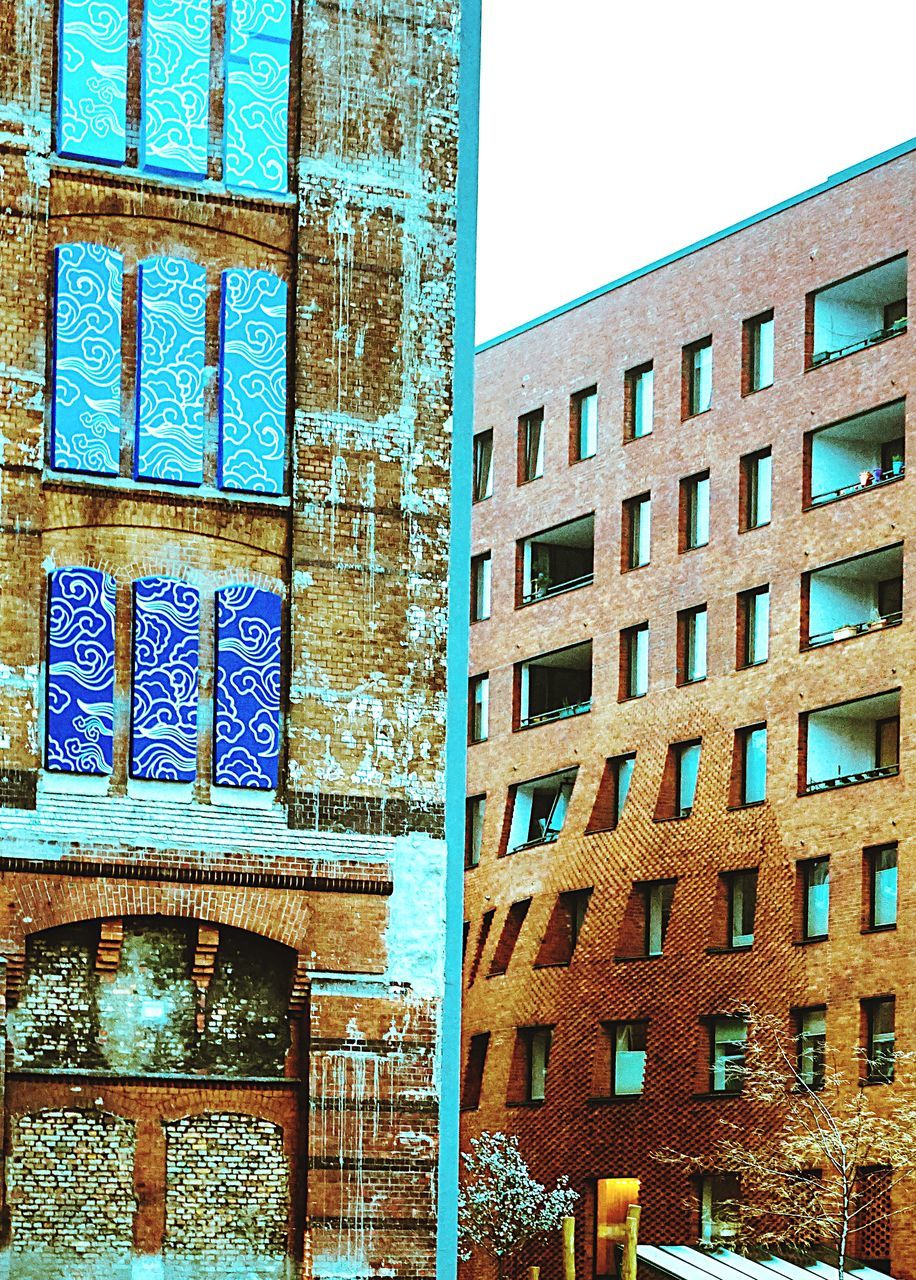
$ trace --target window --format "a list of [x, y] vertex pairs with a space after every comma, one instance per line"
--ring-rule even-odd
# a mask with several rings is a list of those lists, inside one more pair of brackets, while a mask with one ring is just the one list
[[586, 834], [615, 829], [621, 818], [630, 786], [637, 754], [634, 752], [607, 759], [605, 765], [594, 807], [586, 829]]
[[677, 745], [674, 750], [676, 771], [675, 792], [675, 817], [684, 818], [690, 816], [694, 804], [701, 750], [701, 743], [697, 741]]
[[646, 493], [623, 502], [622, 573], [648, 564], [650, 560], [651, 542], [651, 505], [650, 494]]
[[903, 589], [903, 543], [898, 543], [811, 570], [802, 576], [802, 620], [801, 645], [812, 647], [840, 641], [898, 624], [902, 619]]
[[799, 716], [799, 761], [798, 794], [808, 794], [896, 776], [899, 771], [900, 690], [896, 689], [803, 713]]
[[121, 326], [123, 255], [95, 244], [60, 244], [55, 251], [55, 285], [51, 467], [100, 475], [117, 475], [119, 471], [122, 348]]
[[471, 622], [489, 619], [491, 615], [492, 575], [492, 561], [490, 551], [471, 558]]
[[736, 730], [736, 762], [738, 770], [736, 794], [732, 800], [732, 805], [748, 805], [762, 802], [766, 797], [767, 751], [767, 725], [756, 725]]
[[516, 605], [522, 605], [591, 583], [593, 579], [594, 559], [594, 515], [590, 514], [521, 540], [517, 544], [517, 588]]
[[705, 679], [707, 674], [707, 607], [702, 605], [678, 613], [678, 660], [677, 683], [683, 685]]
[[806, 310], [806, 368], [811, 368], [853, 353], [906, 331], [907, 259], [905, 254], [866, 269], [808, 295]]
[[686, 418], [700, 414], [710, 409], [712, 390], [712, 339], [709, 337], [684, 348], [683, 357], [683, 392], [682, 417]]
[[802, 934], [803, 940], [818, 940], [828, 936], [829, 911], [829, 857], [822, 857], [799, 863], [803, 896]]
[[495, 915], [495, 909], [489, 909], [483, 913], [474, 956], [470, 971], [468, 983], [470, 986], [475, 981], [492, 926]]
[[649, 668], [649, 623], [644, 623], [625, 629], [620, 633], [620, 677], [618, 697], [620, 701], [645, 695], [648, 690]]
[[866, 1023], [866, 1082], [871, 1083], [891, 1083], [894, 1078], [895, 1048], [895, 997], [883, 997], [862, 1002]]
[[200, 601], [198, 589], [185, 582], [162, 577], [147, 577], [133, 583], [133, 677], [131, 715], [130, 776], [135, 779], [192, 783], [196, 775]]
[[489, 1031], [471, 1036], [461, 1096], [461, 1108], [469, 1110], [479, 1108], [484, 1071], [490, 1036]]
[[228, 186], [264, 192], [285, 192], [288, 187], [288, 117], [291, 28], [291, 7], [287, 0], [265, 4], [249, 4], [241, 0], [229, 0], [227, 7], [227, 42], [225, 76], [225, 115], [224, 178]]
[[676, 882], [669, 880], [646, 882], [642, 887], [645, 906], [645, 956], [659, 956], [663, 954], [664, 939], [669, 922]]
[[597, 1178], [596, 1186], [595, 1276], [601, 1280], [609, 1280], [618, 1274], [617, 1249], [628, 1215], [629, 1207], [639, 1205], [640, 1179], [630, 1177], [616, 1178]]
[[145, 0], [142, 55], [142, 106], [140, 160], [142, 167], [161, 173], [203, 180], [207, 175], [211, 22], [209, 0], [184, 0], [177, 8], [172, 0]]
[[469, 869], [475, 867], [479, 864], [481, 854], [486, 806], [486, 794], [468, 797], [466, 804], [465, 851], [465, 867]]
[[889, 844], [865, 850], [865, 858], [868, 875], [868, 926], [874, 929], [895, 927], [897, 920], [898, 890], [898, 852], [896, 844]]
[[625, 378], [625, 419], [624, 436], [625, 440], [635, 440], [651, 434], [653, 429], [654, 402], [654, 373], [652, 361], [626, 372]]
[[714, 1018], [710, 1025], [711, 1058], [710, 1085], [711, 1093], [737, 1093], [741, 1090], [747, 1038], [747, 1024], [744, 1018], [729, 1016]]
[[94, 568], [59, 568], [49, 574], [45, 765], [48, 770], [69, 774], [110, 775], [113, 764], [113, 713], [115, 670], [114, 646], [116, 589], [114, 578]]
[[492, 496], [493, 490], [493, 431], [491, 429], [476, 434], [473, 439], [473, 502], [482, 501]]
[[823, 1088], [825, 1080], [826, 1058], [826, 1010], [822, 1007], [799, 1009], [796, 1014], [797, 1032], [797, 1072], [801, 1081], [808, 1089], [817, 1090]]
[[469, 716], [469, 742], [478, 743], [486, 740], [488, 736], [489, 706], [489, 673], [483, 673], [470, 679]]
[[905, 399], [899, 399], [807, 433], [804, 439], [803, 503], [805, 507], [825, 504], [901, 479], [905, 474]]
[[710, 528], [710, 481], [708, 471], [682, 480], [680, 488], [680, 551], [682, 552], [708, 545]]
[[531, 1102], [543, 1101], [546, 1093], [547, 1072], [552, 1038], [552, 1027], [536, 1027], [527, 1029], [526, 1042], [526, 1087], [525, 1100]]
[[530, 659], [515, 666], [517, 708], [514, 729], [524, 728], [587, 712], [591, 709], [592, 681], [592, 642], [587, 642]]
[[566, 966], [571, 963], [585, 920], [592, 892], [591, 887], [559, 894], [549, 919], [535, 962], [536, 967]]
[[542, 409], [520, 417], [518, 424], [518, 484], [527, 483], [543, 476], [544, 470], [544, 415]]
[[598, 401], [597, 388], [593, 387], [578, 393], [571, 400], [571, 438], [570, 461], [583, 460], [594, 456], [597, 450], [597, 413]]
[[611, 1092], [613, 1096], [630, 1096], [642, 1094], [643, 1090], [646, 1060], [647, 1026], [646, 1021], [611, 1023], [611, 1032], [613, 1048]]
[[744, 340], [744, 371], [742, 393], [746, 395], [771, 386], [774, 379], [774, 315], [771, 309], [745, 322], [743, 334]]
[[507, 849], [509, 853], [533, 845], [555, 841], [562, 830], [577, 771], [573, 769], [548, 775], [514, 787], [510, 793], [510, 825]]
[[708, 1242], [721, 1244], [734, 1238], [738, 1234], [740, 1209], [740, 1177], [735, 1174], [719, 1174], [704, 1176], [700, 1181], [700, 1238]]
[[[126, 155], [126, 116], [128, 17], [128, 0], [108, 0], [104, 12], [104, 28], [101, 20], [94, 17], [94, 0], [60, 0], [59, 19], [60, 44], [59, 57], [57, 148], [62, 156], [122, 165]], [[104, 74], [99, 74], [99, 63], [104, 63]]]
[[220, 588], [216, 593], [216, 663], [214, 727], [214, 779], [215, 785], [264, 790], [277, 788], [280, 727], [280, 646], [282, 601], [278, 594], [245, 585]]
[[769, 585], [739, 593], [738, 600], [737, 644], [737, 664], [738, 668], [760, 664], [768, 660], [770, 590]]
[[744, 456], [741, 460], [740, 487], [740, 508], [739, 529], [744, 532], [770, 524], [772, 513], [772, 450], [768, 448]]
[[493, 955], [488, 976], [500, 976], [506, 972], [531, 903], [530, 898], [512, 904], [508, 910], [504, 926]]
[[754, 938], [754, 924], [756, 905], [758, 871], [754, 869], [730, 873], [726, 876], [728, 909], [728, 947], [733, 948], [746, 948], [752, 945]]

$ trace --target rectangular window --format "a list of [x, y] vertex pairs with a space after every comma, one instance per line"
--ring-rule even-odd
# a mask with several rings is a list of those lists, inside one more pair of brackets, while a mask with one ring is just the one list
[[772, 450], [768, 448], [744, 456], [741, 460], [740, 491], [741, 506], [739, 528], [743, 532], [770, 524], [772, 513]]
[[697, 741], [677, 745], [675, 749], [675, 764], [676, 768], [675, 789], [676, 817], [683, 818], [690, 816], [694, 804], [701, 753], [701, 743]]
[[802, 885], [803, 903], [802, 936], [804, 940], [815, 940], [827, 937], [829, 921], [829, 857], [824, 857], [806, 861], [799, 864]]
[[774, 380], [774, 314], [771, 310], [744, 322], [744, 373], [742, 393], [746, 395], [771, 386]]
[[825, 1079], [826, 1057], [826, 1010], [822, 1007], [799, 1009], [796, 1014], [797, 1024], [797, 1072], [801, 1081], [808, 1089], [817, 1090], [823, 1087]]
[[711, 1054], [710, 1091], [717, 1093], [736, 1093], [741, 1091], [747, 1039], [747, 1022], [741, 1017], [719, 1017], [712, 1021], [710, 1031]]
[[590, 640], [555, 652], [543, 654], [514, 666], [515, 687], [513, 729], [517, 730], [588, 712], [591, 707], [592, 683], [592, 645]]
[[680, 492], [680, 552], [686, 551], [707, 545], [709, 541], [710, 525], [710, 480], [708, 471], [690, 477], [681, 481]]
[[462, 1090], [461, 1101], [461, 1109], [477, 1109], [479, 1105], [486, 1059], [490, 1036], [489, 1032], [471, 1036]]
[[883, 997], [863, 1002], [866, 1024], [866, 1080], [870, 1083], [891, 1083], [894, 1078], [895, 1050], [895, 1001], [893, 997]]
[[470, 682], [469, 715], [469, 739], [471, 743], [478, 743], [487, 739], [488, 735], [489, 707], [489, 673], [484, 673], [472, 678]]
[[491, 497], [493, 492], [493, 431], [490, 429], [476, 434], [473, 439], [473, 501], [478, 502]]
[[809, 432], [804, 437], [803, 503], [806, 507], [825, 504], [905, 477], [906, 440], [905, 435], [905, 399], [898, 399]]
[[652, 361], [627, 372], [625, 376], [625, 417], [624, 436], [625, 440], [635, 440], [651, 434], [653, 429], [654, 405], [654, 373]]
[[806, 368], [810, 368], [842, 357], [904, 332], [906, 328], [907, 256], [903, 254], [808, 294], [806, 302]]
[[756, 905], [758, 871], [754, 869], [730, 873], [727, 877], [728, 909], [728, 945], [732, 948], [746, 948], [752, 945], [754, 938], [754, 924]]
[[647, 1024], [643, 1021], [612, 1024], [611, 1030], [613, 1047], [612, 1064], [612, 1096], [633, 1096], [643, 1093], [646, 1060]]
[[717, 1174], [701, 1178], [699, 1195], [700, 1203], [700, 1238], [710, 1243], [724, 1244], [735, 1237], [739, 1231], [740, 1177], [735, 1174]]
[[179, 6], [172, 0], [145, 0], [143, 28], [141, 130], [141, 163], [143, 167], [162, 173], [200, 179], [206, 178], [209, 123], [210, 57], [211, 22], [210, 0], [183, 0]]
[[590, 584], [593, 580], [594, 560], [594, 513], [519, 540], [516, 545], [516, 605], [524, 605], [569, 590]]
[[678, 613], [678, 660], [677, 683], [683, 685], [705, 679], [707, 674], [707, 607], [702, 605]]
[[290, 48], [292, 33], [290, 0], [274, 0], [269, 4], [252, 4], [231, 0], [227, 6], [227, 33], [225, 94], [224, 178], [228, 186], [264, 192], [285, 192], [288, 188], [288, 123]]
[[737, 800], [737, 804], [746, 805], [762, 802], [766, 797], [767, 755], [767, 725], [757, 725], [737, 730], [737, 751], [740, 773]]
[[479, 863], [481, 855], [486, 807], [486, 794], [468, 797], [466, 804], [465, 853], [465, 868], [475, 868]]
[[897, 924], [898, 894], [898, 851], [895, 843], [866, 850], [865, 854], [869, 884], [869, 927], [874, 928], [890, 928]]
[[738, 641], [737, 662], [738, 668], [760, 664], [768, 660], [770, 590], [768, 585], [738, 594], [738, 614], [737, 637]]
[[471, 622], [489, 619], [491, 615], [492, 569], [492, 560], [490, 552], [486, 552], [472, 558], [471, 565]]
[[651, 501], [649, 492], [624, 501], [623, 507], [622, 550], [622, 573], [648, 564], [650, 560], [651, 546]]
[[620, 663], [619, 700], [644, 696], [648, 692], [649, 670], [649, 624], [647, 622], [623, 630], [620, 634]]
[[710, 337], [683, 348], [683, 398], [682, 415], [685, 419], [702, 413], [710, 409], [712, 392], [712, 339]]
[[112, 576], [94, 568], [68, 567], [51, 570], [48, 580], [47, 668], [45, 720], [45, 766], [50, 771], [71, 774], [105, 775], [112, 773], [115, 678], [115, 641], [116, 583]]
[[896, 689], [803, 713], [799, 716], [799, 794], [807, 794], [896, 776], [899, 770], [899, 728], [900, 690]]
[[576, 769], [571, 769], [545, 776], [513, 787], [510, 792], [510, 822], [507, 849], [508, 854], [533, 845], [552, 842], [557, 839], [563, 827], [576, 776]]
[[124, 163], [126, 152], [126, 106], [128, 43], [128, 0], [108, 0], [102, 12], [97, 11], [94, 0], [60, 0], [59, 17], [58, 100], [57, 149], [62, 156], [119, 165]]
[[222, 587], [216, 591], [216, 662], [213, 747], [213, 779], [217, 786], [273, 790], [277, 787], [280, 744], [280, 713], [282, 597], [277, 593], [246, 585]]
[[543, 476], [544, 470], [544, 413], [541, 409], [518, 418], [518, 484], [527, 483]]
[[597, 388], [593, 387], [574, 395], [571, 402], [571, 440], [570, 461], [584, 460], [595, 455], [597, 450], [597, 440], [598, 420], [597, 416], [598, 402]]
[[196, 777], [200, 614], [200, 596], [197, 588], [184, 581], [162, 577], [146, 577], [133, 582], [133, 631], [130, 777], [143, 780], [192, 783]]
[[671, 880], [650, 882], [644, 884], [645, 906], [645, 956], [659, 956], [663, 954], [664, 939], [669, 922], [676, 882]]
[[552, 1038], [552, 1028], [547, 1027], [529, 1028], [527, 1039], [526, 1101], [543, 1101], [546, 1093], [547, 1072]]

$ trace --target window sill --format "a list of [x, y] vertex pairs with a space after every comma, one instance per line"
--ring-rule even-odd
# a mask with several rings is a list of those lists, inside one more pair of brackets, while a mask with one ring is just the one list
[[685, 545], [679, 548], [679, 554], [688, 554], [692, 552], [706, 549], [709, 545], [708, 540], [707, 542], [700, 544]]
[[505, 1104], [507, 1108], [523, 1108], [534, 1109], [542, 1107], [545, 1103], [545, 1099], [531, 1100], [509, 1101]]
[[766, 664], [769, 658], [764, 658], [754, 661], [741, 663], [736, 666], [736, 671], [750, 670]]
[[753, 943], [730, 946], [729, 945], [711, 946], [706, 949], [706, 955], [717, 955], [741, 953], [746, 953], [752, 951]]
[[595, 1095], [588, 1098], [587, 1103], [589, 1107], [622, 1105], [637, 1103], [643, 1101], [645, 1097], [644, 1093], [635, 1093], [637, 1094], [605, 1095]]
[[793, 940], [792, 945], [796, 947], [805, 947], [822, 943], [829, 941], [829, 935], [825, 934], [812, 937], [797, 939]]
[[625, 445], [636, 443], [642, 440], [653, 437], [654, 432], [651, 430], [640, 435], [625, 435], [622, 442]]
[[907, 332], [908, 327], [905, 323], [893, 331], [882, 331], [879, 336], [864, 338], [846, 348], [841, 348], [836, 351], [829, 351], [813, 354], [805, 367], [805, 372], [809, 372], [826, 366], [830, 366], [841, 360], [892, 340]]
[[659, 824], [664, 823], [685, 821], [691, 817], [693, 810], [682, 813], [664, 816], [655, 816], [652, 821]]
[[485, 974], [485, 980], [505, 975], [507, 971], [507, 968], [502, 968], [494, 970], [492, 969]]
[[759, 800], [747, 801], [727, 806], [727, 812], [739, 812], [744, 810], [757, 808], [763, 806], [767, 803], [766, 798]]
[[579, 589], [593, 584], [594, 574], [588, 574], [579, 579], [572, 580], [567, 584], [559, 584], [555, 587], [546, 589], [543, 593], [524, 596], [516, 601], [515, 608], [520, 609]]
[[621, 569], [621, 575], [624, 575], [637, 572], [640, 570], [647, 568], [651, 566], [651, 560], [638, 565], [622, 566]]
[[647, 696], [648, 691], [637, 694], [628, 694], [618, 698], [618, 703], [621, 704], [632, 701], [636, 701]]
[[587, 704], [581, 704], [577, 706], [544, 713], [540, 716], [517, 724], [513, 726], [513, 732], [517, 733], [570, 719], [589, 713], [592, 709], [590, 700]]
[[699, 1101], [719, 1101], [739, 1098], [743, 1095], [741, 1089], [729, 1091], [721, 1090], [697, 1092], [692, 1095], [694, 1100]]
[[874, 1078], [870, 1077], [860, 1078], [859, 1083], [862, 1087], [872, 1087], [886, 1085], [892, 1085], [894, 1082], [894, 1076], [892, 1075], [889, 1077]]
[[93, 490], [97, 496], [102, 493], [141, 498], [156, 498], [167, 497], [170, 501], [202, 504], [229, 503], [233, 505], [258, 506], [273, 510], [286, 510], [292, 505], [288, 494], [257, 494], [218, 488], [211, 484], [191, 485], [180, 485], [133, 479], [125, 476], [102, 476], [90, 473], [47, 468], [43, 471], [42, 484], [48, 488], [76, 488], [81, 491]]
[[693, 412], [689, 412], [682, 417], [682, 422], [686, 422], [703, 416], [712, 411], [712, 406], [711, 404], [705, 408]]
[[535, 962], [532, 966], [533, 970], [556, 969], [561, 968], [568, 969], [571, 963], [571, 958], [568, 960], [540, 962]]
[[[839, 643], [896, 627], [902, 624], [903, 618], [901, 613], [892, 615], [873, 622], [857, 624], [848, 624], [848, 627], [838, 627], [831, 633], [822, 633], [829, 636], [828, 640], [815, 637], [816, 643], [809, 638], [801, 643], [799, 652], [807, 652], [823, 649]], [[849, 629], [850, 634], [839, 634]]]
[[739, 526], [738, 532], [739, 536], [745, 534], [757, 531], [761, 529], [768, 528], [772, 524], [771, 520], [754, 525]]
[[742, 398], [748, 398], [758, 394], [763, 391], [770, 389], [774, 386], [774, 382], [757, 387], [749, 387], [741, 392]]
[[593, 453], [580, 456], [573, 456], [569, 458], [569, 466], [574, 466], [580, 463], [590, 461], [597, 457], [597, 450]]
[[676, 680], [676, 688], [686, 688], [702, 684], [707, 680], [708, 676], [704, 674], [703, 676], [694, 677], [692, 679]]
[[472, 505], [475, 506], [492, 499], [493, 495], [492, 493], [481, 497], [472, 497]]
[[657, 960], [663, 958], [663, 953], [657, 953], [648, 955], [615, 955], [612, 961], [616, 964], [624, 964]]
[[523, 487], [533, 483], [544, 478], [543, 473], [536, 476], [526, 477], [519, 477], [517, 480], [517, 487]]
[[185, 195], [189, 192], [220, 197], [229, 204], [260, 205], [282, 210], [294, 210], [299, 200], [295, 192], [263, 192], [248, 188], [239, 188], [228, 185], [221, 179], [183, 177], [173, 174], [166, 175], [136, 165], [120, 164], [105, 164], [99, 161], [84, 161], [54, 153], [51, 166], [62, 173], [77, 172], [81, 174], [104, 175], [109, 186], [112, 178], [121, 178], [123, 185], [141, 188], [149, 186], [168, 194]]
[[889, 933], [897, 931], [897, 922], [881, 925], [870, 925], [862, 927], [860, 931], [862, 935], [882, 933]]
[[548, 838], [526, 842], [511, 849], [507, 849], [498, 856], [505, 857], [513, 855], [517, 853], [537, 848], [549, 846], [555, 844], [559, 837], [559, 831]]

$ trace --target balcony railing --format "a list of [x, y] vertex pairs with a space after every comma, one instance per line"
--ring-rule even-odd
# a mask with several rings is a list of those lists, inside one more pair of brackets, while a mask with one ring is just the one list
[[525, 728], [555, 721], [564, 718], [589, 712], [591, 708], [591, 698], [573, 704], [551, 709], [520, 720], [520, 727]]
[[560, 832], [557, 830], [548, 830], [544, 834], [540, 835], [513, 847], [510, 852], [514, 853], [542, 845], [557, 842]]
[[811, 367], [815, 367], [876, 344], [895, 336], [905, 331], [907, 327], [907, 317], [902, 317], [891, 325], [872, 332], [862, 338], [840, 348], [820, 352], [813, 355]]
[[556, 595], [592, 583], [594, 574], [590, 572], [577, 578], [551, 584], [535, 584], [528, 593], [522, 595], [521, 602], [524, 605]]
[[829, 502], [852, 493], [882, 485], [901, 478], [905, 473], [905, 462], [896, 469], [891, 469], [885, 472], [881, 467], [861, 473], [868, 478], [860, 478], [858, 482], [812, 496], [811, 501], [812, 506]]
[[808, 647], [814, 647], [849, 638], [874, 630], [878, 630], [897, 625], [902, 621], [902, 612], [898, 611], [878, 618], [857, 623], [846, 624], [832, 630], [810, 636], [808, 640]]
[[808, 782], [805, 789], [806, 794], [835, 789], [867, 781], [899, 775], [899, 764], [892, 764], [836, 777]]

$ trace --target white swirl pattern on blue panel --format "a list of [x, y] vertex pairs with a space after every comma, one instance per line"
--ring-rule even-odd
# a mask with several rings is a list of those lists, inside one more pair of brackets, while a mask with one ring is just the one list
[[51, 463], [56, 468], [117, 476], [119, 468], [121, 357], [122, 254], [99, 245], [75, 243], [58, 245], [55, 256], [56, 274], [54, 325], [54, 385]]
[[287, 355], [287, 287], [284, 281], [267, 271], [231, 270], [222, 273], [222, 306], [221, 310], [219, 486], [225, 489], [276, 494], [283, 492], [286, 446]]
[[156, 257], [139, 264], [137, 420], [134, 477], [199, 486], [203, 479], [206, 268], [182, 259]]
[[291, 16], [289, 0], [230, 0], [227, 17], [228, 41], [226, 71], [225, 182], [231, 186], [268, 192], [285, 192], [288, 188], [288, 122]]
[[217, 617], [214, 776], [217, 785], [244, 788], [271, 789], [277, 786], [279, 738], [281, 600], [279, 595], [250, 586], [233, 586], [216, 591]]
[[115, 581], [108, 575], [94, 568], [58, 568], [49, 575], [49, 598], [46, 719], [46, 769], [59, 772], [97, 775], [112, 772], [114, 671]]
[[199, 178], [206, 178], [209, 117], [209, 77], [211, 20], [209, 0], [146, 0], [143, 40], [143, 86], [141, 118], [142, 163], [144, 167], [167, 173]]
[[136, 779], [192, 782], [196, 773], [200, 605], [198, 589], [184, 582], [162, 577], [149, 577], [134, 582], [133, 678], [130, 774]]
[[58, 148], [61, 155], [122, 165], [125, 159], [127, 58], [128, 33], [127, 0], [60, 0], [59, 31]]

